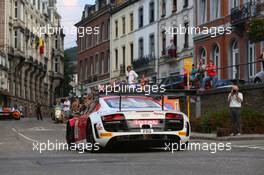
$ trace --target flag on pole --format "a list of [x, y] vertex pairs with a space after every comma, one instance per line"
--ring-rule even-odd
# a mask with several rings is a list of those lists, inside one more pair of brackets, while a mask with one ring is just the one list
[[39, 51], [40, 55], [43, 55], [44, 53], [44, 41], [42, 37], [40, 37], [39, 40]]

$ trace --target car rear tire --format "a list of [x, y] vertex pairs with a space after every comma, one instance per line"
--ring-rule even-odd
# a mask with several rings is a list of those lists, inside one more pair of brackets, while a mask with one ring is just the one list
[[70, 126], [70, 124], [71, 123], [67, 122], [66, 131], [66, 140], [69, 147], [69, 150], [74, 143], [75, 143], [74, 132], [74, 127]]
[[86, 142], [91, 144], [92, 146], [93, 147], [89, 150], [88, 151], [92, 153], [102, 152], [100, 151], [102, 151], [102, 147], [99, 146], [99, 149], [95, 149], [95, 145], [96, 143], [94, 138], [92, 125], [90, 120], [87, 121], [86, 132]]

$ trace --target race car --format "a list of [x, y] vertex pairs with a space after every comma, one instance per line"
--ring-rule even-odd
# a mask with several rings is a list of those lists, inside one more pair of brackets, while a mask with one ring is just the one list
[[20, 120], [21, 116], [21, 113], [19, 112], [20, 111], [10, 107], [0, 107], [0, 119], [11, 119]]
[[[164, 106], [157, 100], [153, 97], [141, 96], [106, 96], [98, 98], [99, 99], [92, 110], [81, 115], [74, 117], [67, 122], [66, 133], [66, 139], [68, 144], [70, 145], [82, 142], [90, 143], [93, 145], [97, 144], [97, 146], [101, 149], [117, 144], [126, 143], [143, 143], [150, 147], [162, 147], [167, 142], [180, 143], [185, 146], [188, 144], [191, 132], [189, 119], [184, 113], [172, 110], [164, 109]], [[89, 151], [94, 152], [98, 150], [93, 149]]]

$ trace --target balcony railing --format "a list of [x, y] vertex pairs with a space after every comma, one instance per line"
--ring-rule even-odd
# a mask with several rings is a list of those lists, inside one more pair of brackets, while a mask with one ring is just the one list
[[257, 15], [257, 7], [256, 2], [249, 2], [247, 3], [246, 3], [241, 6], [236, 7], [231, 9], [231, 23], [234, 24], [244, 23], [248, 18], [253, 17]]
[[132, 64], [134, 69], [137, 70], [144, 68], [144, 69], [148, 69], [153, 67], [154, 69], [155, 60], [155, 56], [153, 55], [147, 55], [145, 56], [144, 56], [135, 60], [134, 60]]

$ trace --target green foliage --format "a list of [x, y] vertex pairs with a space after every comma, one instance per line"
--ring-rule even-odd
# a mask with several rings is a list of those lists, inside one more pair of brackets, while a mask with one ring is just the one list
[[[197, 119], [191, 119], [191, 123], [192, 129], [193, 131], [198, 132], [209, 133], [217, 131], [218, 128], [226, 128], [231, 129], [230, 113], [228, 108], [224, 110], [219, 112], [211, 112], [207, 113], [203, 116]], [[248, 108], [242, 108], [241, 114], [241, 118], [242, 132], [245, 133], [260, 133], [264, 134], [264, 114], [256, 111], [254, 109]]]
[[250, 23], [249, 30], [247, 34], [248, 34], [249, 39], [253, 42], [257, 42], [263, 40], [264, 40], [264, 20], [262, 19], [253, 19]]
[[64, 89], [63, 92], [63, 96], [68, 96], [70, 92], [72, 89], [71, 85], [69, 83], [71, 82], [73, 77], [72, 76], [72, 70], [70, 66], [70, 61], [68, 56], [65, 52], [64, 57], [64, 74], [63, 89]]

